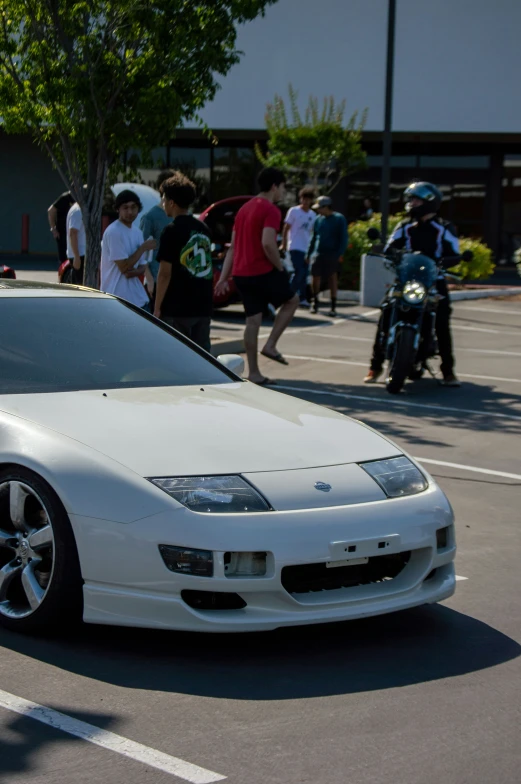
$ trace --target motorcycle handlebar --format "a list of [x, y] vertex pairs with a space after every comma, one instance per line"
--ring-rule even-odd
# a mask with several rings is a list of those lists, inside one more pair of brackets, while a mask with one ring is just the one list
[[[464, 258], [464, 254], [458, 254], [456, 255], [443, 257], [437, 260], [433, 259], [438, 266], [448, 265], [451, 266], [455, 266], [463, 260], [468, 260]], [[395, 264], [400, 260], [402, 253], [401, 251], [392, 251], [387, 253], [383, 252], [371, 252], [371, 255], [379, 257]], [[397, 253], [400, 254], [398, 257]]]

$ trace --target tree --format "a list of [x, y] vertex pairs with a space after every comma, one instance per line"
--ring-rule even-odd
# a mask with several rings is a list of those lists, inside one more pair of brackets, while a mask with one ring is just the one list
[[107, 171], [131, 147], [145, 152], [169, 142], [184, 119], [195, 119], [203, 106], [218, 90], [216, 75], [224, 75], [239, 59], [236, 43], [236, 24], [256, 18], [274, 0], [23, 0], [0, 0], [0, 114], [5, 132], [30, 133], [48, 153], [63, 180], [81, 206], [87, 238], [85, 284], [97, 286], [100, 252], [101, 214]]
[[257, 156], [264, 166], [275, 166], [290, 172], [299, 186], [307, 182], [323, 194], [330, 193], [343, 177], [366, 165], [366, 155], [361, 146], [361, 135], [366, 120], [367, 110], [358, 118], [359, 112], [354, 112], [348, 121], [344, 123], [346, 104], [345, 100], [337, 104], [332, 96], [324, 99], [320, 109], [318, 98], [310, 96], [303, 121], [298, 106], [298, 94], [290, 83], [289, 88], [289, 99], [290, 120], [283, 98], [276, 94], [273, 104], [268, 104], [265, 119], [269, 139], [267, 144], [268, 154], [264, 155], [260, 147], [256, 147]]

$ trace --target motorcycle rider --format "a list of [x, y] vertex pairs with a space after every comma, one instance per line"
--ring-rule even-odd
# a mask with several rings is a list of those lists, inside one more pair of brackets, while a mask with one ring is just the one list
[[[416, 182], [409, 185], [404, 192], [403, 197], [408, 215], [395, 229], [383, 250], [387, 252], [391, 249], [403, 249], [420, 252], [440, 263], [444, 257], [453, 257], [459, 254], [459, 244], [454, 226], [437, 215], [442, 201], [442, 194], [436, 186], [427, 182]], [[461, 384], [454, 373], [454, 362], [450, 324], [451, 309], [448, 289], [444, 273], [441, 269], [437, 282], [437, 289], [441, 297], [437, 307], [435, 327], [441, 361], [440, 369], [443, 376], [442, 385], [458, 388]], [[383, 308], [380, 317], [369, 371], [364, 379], [364, 383], [375, 383], [382, 372], [385, 359], [385, 339], [381, 338], [388, 333], [390, 310]], [[418, 378], [421, 374], [421, 368], [414, 376]], [[448, 262], [448, 266], [454, 266], [454, 260]]]

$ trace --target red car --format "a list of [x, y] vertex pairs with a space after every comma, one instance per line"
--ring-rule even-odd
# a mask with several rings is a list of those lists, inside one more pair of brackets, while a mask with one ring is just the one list
[[16, 279], [16, 275], [15, 271], [11, 268], [5, 265], [0, 265], [0, 278], [3, 278]]
[[[241, 207], [253, 197], [249, 196], [235, 196], [217, 202], [211, 205], [201, 213], [197, 217], [207, 225], [211, 232], [213, 253], [213, 272], [214, 288], [220, 276], [226, 252], [230, 244], [236, 214]], [[224, 307], [240, 300], [239, 294], [232, 279], [230, 279], [228, 292], [217, 297], [214, 291], [213, 303], [216, 308]]]

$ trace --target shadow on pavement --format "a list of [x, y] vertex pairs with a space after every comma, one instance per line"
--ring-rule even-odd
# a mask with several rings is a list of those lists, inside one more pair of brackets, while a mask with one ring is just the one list
[[[404, 391], [397, 396], [387, 393], [383, 384], [358, 385], [323, 383], [308, 380], [280, 379], [272, 389], [319, 404], [331, 407], [346, 415], [355, 417], [393, 438], [407, 438], [411, 444], [445, 444], [425, 437], [417, 427], [417, 421], [422, 420], [431, 427], [441, 428], [446, 427], [452, 430], [469, 429], [480, 432], [495, 431], [501, 428], [501, 433], [521, 435], [521, 394], [507, 392], [485, 384], [475, 384], [465, 380], [459, 389], [444, 388], [438, 385], [434, 379], [426, 378], [420, 381], [407, 384]], [[395, 415], [413, 418], [416, 425], [413, 432], [402, 422], [396, 422]], [[384, 414], [388, 416], [388, 422], [373, 421], [370, 414]], [[292, 392], [289, 387], [297, 387], [299, 391]]]
[[[503, 329], [497, 330], [500, 337], [503, 331], [507, 332], [513, 330], [521, 330], [521, 325], [516, 324], [495, 322], [488, 320], [470, 318], [465, 315], [462, 315], [457, 313], [452, 315], [452, 321], [462, 321], [477, 324], [481, 327], [489, 328], [498, 327]], [[521, 316], [521, 309], [519, 312], [519, 316]], [[487, 315], [485, 311], [485, 316]]]
[[281, 700], [328, 696], [393, 688], [458, 676], [496, 666], [520, 656], [521, 648], [515, 641], [484, 623], [440, 605], [436, 605], [359, 621], [279, 630], [271, 633], [216, 635], [83, 626], [74, 634], [52, 639], [28, 638], [4, 631], [0, 635], [0, 644], [23, 655], [76, 674], [122, 687], [240, 700]]
[[[3, 724], [3, 729], [6, 733], [7, 739], [0, 738], [0, 774], [11, 774], [12, 777], [32, 771], [36, 774], [41, 758], [42, 751], [48, 754], [48, 748], [57, 744], [80, 742], [84, 740], [55, 728], [34, 720], [29, 716], [24, 716], [16, 714], [7, 714], [13, 717]], [[64, 708], [53, 705], [53, 709], [100, 728], [106, 730], [115, 722], [114, 717], [109, 715], [89, 712], [77, 712], [71, 713], [70, 707]], [[67, 777], [62, 780], [66, 782], [72, 780]], [[12, 780], [5, 777], [4, 782]]]

